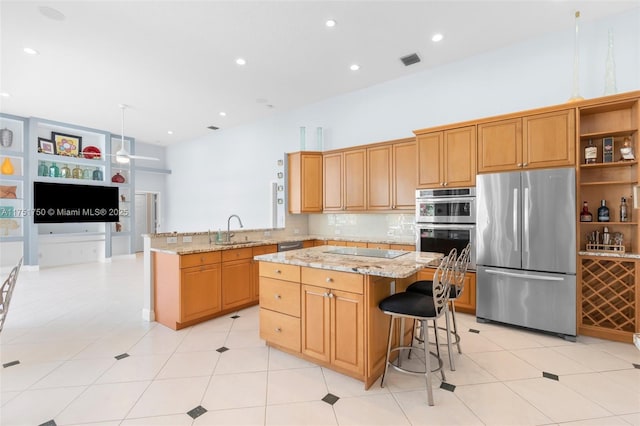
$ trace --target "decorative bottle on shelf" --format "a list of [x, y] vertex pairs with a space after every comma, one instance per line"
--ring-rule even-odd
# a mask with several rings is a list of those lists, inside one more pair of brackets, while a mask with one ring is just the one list
[[628, 211], [627, 206], [626, 199], [627, 198], [623, 197], [621, 199], [621, 203], [619, 212], [620, 216], [620, 222], [625, 222], [629, 221]]
[[81, 168], [80, 168], [77, 164], [72, 171], [72, 177], [75, 179], [82, 179], [83, 173]]
[[598, 221], [601, 222], [609, 222], [610, 220], [609, 209], [606, 205], [606, 200], [601, 200], [601, 205], [598, 209]]
[[60, 177], [60, 170], [54, 161], [49, 168], [49, 177], [52, 177], [56, 178]]
[[112, 182], [117, 183], [125, 183], [125, 178], [119, 172], [115, 172], [117, 173], [113, 176], [112, 177]]
[[592, 164], [596, 162], [597, 156], [597, 148], [593, 143], [593, 142], [590, 138], [588, 144], [585, 148], [585, 164]]
[[620, 152], [622, 160], [634, 160], [635, 158], [631, 144], [631, 138], [627, 136], [627, 137], [624, 138], [622, 147], [620, 147]]
[[5, 157], [4, 162], [3, 160], [2, 165], [0, 168], [1, 173], [5, 175], [12, 175], [14, 172], [14, 167], [9, 157]]
[[83, 171], [83, 179], [87, 180], [91, 180], [92, 178], [92, 172], [89, 168], [85, 168]]
[[49, 176], [49, 167], [48, 167], [46, 162], [40, 162], [38, 168], [38, 176]]
[[66, 165], [68, 164], [64, 164], [63, 167], [60, 168], [60, 177], [65, 178], [71, 178], [71, 169]]
[[99, 169], [101, 168], [96, 167], [96, 168], [93, 172], [93, 176], [92, 174], [93, 180], [99, 181], [102, 181], [103, 179], [103, 172]]
[[591, 222], [593, 221], [593, 217], [592, 213], [589, 212], [588, 207], [588, 203], [587, 201], [583, 201], [583, 207], [580, 216], [580, 221], [583, 222]]

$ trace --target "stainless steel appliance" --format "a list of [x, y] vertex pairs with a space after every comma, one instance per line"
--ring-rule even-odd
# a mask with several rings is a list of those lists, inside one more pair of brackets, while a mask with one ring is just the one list
[[295, 250], [304, 248], [303, 243], [302, 241], [291, 241], [287, 242], [284, 242], [278, 243], [277, 247], [277, 251], [280, 252]]
[[576, 297], [575, 170], [570, 168], [534, 171], [501, 173], [478, 175], [476, 179], [478, 203], [476, 237], [477, 259], [477, 305], [476, 314], [478, 321], [491, 320], [545, 331], [563, 335], [566, 339], [574, 340], [576, 335]]
[[416, 223], [476, 223], [476, 189], [472, 187], [467, 188], [436, 189], [420, 190], [416, 190]]
[[447, 253], [454, 247], [459, 251], [465, 248], [467, 244], [471, 243], [470, 269], [475, 269], [476, 265], [475, 258], [475, 241], [476, 233], [475, 229], [476, 213], [476, 187], [462, 188], [416, 190], [416, 251], [428, 252]]

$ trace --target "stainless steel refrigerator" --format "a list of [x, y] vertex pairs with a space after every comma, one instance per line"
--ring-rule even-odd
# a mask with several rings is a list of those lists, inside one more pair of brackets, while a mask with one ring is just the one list
[[541, 330], [561, 335], [573, 341], [576, 335], [576, 297], [575, 170], [570, 168], [487, 174], [477, 175], [477, 220], [476, 237], [477, 269], [477, 305], [476, 316], [479, 321], [489, 320]]

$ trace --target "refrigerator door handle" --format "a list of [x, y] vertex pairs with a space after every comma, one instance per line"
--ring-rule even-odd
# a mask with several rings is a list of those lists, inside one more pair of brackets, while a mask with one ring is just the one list
[[565, 279], [562, 277], [546, 276], [540, 275], [536, 275], [522, 274], [504, 271], [498, 270], [486, 269], [486, 273], [493, 275], [500, 275], [518, 278], [523, 278], [535, 280], [548, 281], [562, 281]]
[[524, 236], [523, 237], [523, 252], [529, 252], [529, 215], [530, 211], [529, 198], [529, 188], [525, 186], [523, 197], [524, 210], [523, 215], [523, 228], [524, 226], [523, 232]]
[[518, 214], [518, 188], [514, 188], [513, 191], [513, 225], [514, 247], [514, 251], [518, 251]]

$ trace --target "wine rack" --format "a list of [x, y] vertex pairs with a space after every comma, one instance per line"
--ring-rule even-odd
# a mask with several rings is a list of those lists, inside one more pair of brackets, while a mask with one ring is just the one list
[[636, 282], [637, 270], [636, 261], [626, 259], [614, 260], [610, 258], [583, 256], [581, 260], [582, 266], [579, 292], [581, 313], [579, 320], [579, 328], [578, 333], [595, 337], [621, 341], [630, 342], [638, 324], [637, 312], [636, 308], [638, 295]]

